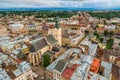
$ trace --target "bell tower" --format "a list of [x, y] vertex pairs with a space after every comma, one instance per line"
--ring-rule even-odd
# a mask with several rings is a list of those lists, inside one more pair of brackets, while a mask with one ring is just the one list
[[57, 17], [55, 17], [54, 22], [55, 20], [54, 30], [53, 31], [53, 35], [58, 42], [58, 45], [61, 46], [62, 44], [62, 34], [61, 27], [59, 23], [59, 18]]

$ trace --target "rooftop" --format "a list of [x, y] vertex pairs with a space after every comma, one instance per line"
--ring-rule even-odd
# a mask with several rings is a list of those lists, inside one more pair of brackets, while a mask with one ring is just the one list
[[20, 75], [21, 74], [22, 74], [20, 70], [19, 71], [16, 65], [7, 65], [9, 66], [5, 66], [6, 71], [7, 69], [7, 74], [13, 79], [14, 79]]
[[11, 24], [10, 23], [9, 28], [16, 28], [21, 27], [22, 29], [24, 25], [19, 23], [13, 23], [15, 24]]
[[110, 80], [110, 76], [112, 73], [112, 63], [102, 61], [101, 64], [101, 66], [105, 67], [104, 68], [104, 72], [103, 73], [104, 77], [105, 77], [109, 80]]
[[78, 68], [77, 68], [72, 75], [71, 80], [83, 80], [84, 77], [86, 73], [81, 72]]
[[28, 28], [36, 28], [36, 25], [34, 23], [30, 23], [28, 26]]
[[88, 42], [87, 38], [80, 43], [80, 44], [85, 45], [87, 45], [89, 48], [89, 53], [91, 56], [95, 56], [98, 45], [96, 44], [92, 44], [89, 40]]
[[120, 56], [120, 51], [110, 50], [104, 50], [103, 53], [104, 58], [107, 60], [109, 60], [109, 56], [113, 56], [118, 57]]
[[97, 73], [99, 69], [100, 65], [100, 60], [96, 58], [94, 58], [92, 63], [91, 66], [90, 70], [95, 73]]
[[0, 60], [2, 60], [3, 61], [8, 59], [8, 56], [0, 52]]
[[40, 50], [48, 45], [45, 39], [46, 38], [40, 38], [36, 40], [35, 40], [30, 44], [32, 44], [30, 48], [31, 53], [32, 52], [35, 52], [39, 50]]
[[75, 64], [73, 64], [72, 67], [65, 67], [67, 68], [63, 71], [62, 76], [66, 78], [66, 79], [70, 79], [73, 73], [77, 67], [77, 65]]
[[23, 73], [30, 69], [31, 67], [28, 62], [24, 61], [22, 62], [18, 65], [19, 68]]
[[64, 59], [60, 60], [59, 60], [54, 69], [60, 71], [58, 72], [63, 72], [63, 71], [65, 68], [67, 64], [67, 62], [70, 60]]
[[4, 69], [0, 68], [0, 80], [12, 80]]
[[68, 37], [71, 39], [72, 43], [78, 44], [77, 43], [79, 40], [80, 39], [84, 37], [84, 34], [80, 34], [82, 35], [72, 36]]
[[68, 50], [62, 55], [58, 58], [56, 59], [58, 60], [56, 60], [52, 63], [45, 69], [52, 71], [53, 71], [55, 67], [59, 60], [65, 59], [68, 55], [69, 53], [70, 55], [71, 51], [78, 53], [80, 52], [80, 49], [72, 48]]
[[87, 77], [91, 80], [108, 80], [108, 79], [98, 74], [90, 72], [90, 75], [89, 73]]
[[87, 56], [85, 56], [82, 61], [83, 62], [87, 62], [85, 63], [91, 64], [93, 62], [93, 58], [89, 55]]
[[113, 64], [112, 67], [112, 74], [116, 79], [120, 79], [120, 67], [116, 66], [118, 65]]
[[47, 36], [47, 40], [50, 44], [54, 45], [53, 44], [57, 43], [57, 40], [52, 36], [54, 35], [49, 35]]

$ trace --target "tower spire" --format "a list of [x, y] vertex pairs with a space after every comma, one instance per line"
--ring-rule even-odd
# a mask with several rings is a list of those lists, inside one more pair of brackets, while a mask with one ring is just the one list
[[54, 19], [55, 23], [55, 26], [54, 27], [58, 29], [60, 28], [59, 21], [59, 17], [55, 17]]

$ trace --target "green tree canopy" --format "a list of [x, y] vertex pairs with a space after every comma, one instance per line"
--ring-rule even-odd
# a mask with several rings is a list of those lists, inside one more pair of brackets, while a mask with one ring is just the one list
[[44, 54], [43, 57], [43, 66], [46, 67], [51, 63], [51, 59], [49, 54]]
[[108, 49], [112, 49], [113, 44], [114, 40], [115, 39], [111, 38], [107, 40], [106, 45], [107, 50]]
[[105, 37], [106, 36], [108, 35], [108, 31], [106, 29], [104, 32]]
[[119, 13], [120, 15], [120, 11], [114, 11], [102, 12], [94, 12], [90, 11], [92, 12], [87, 12], [93, 17], [103, 18], [110, 19], [116, 17], [120, 17]]
[[100, 37], [98, 33], [95, 31], [93, 34], [97, 37], [95, 38], [99, 38]]
[[98, 28], [100, 27], [97, 25], [96, 25], [95, 29]]
[[104, 34], [105, 38], [106, 41], [106, 36], [108, 35], [108, 31], [106, 29], [103, 34]]
[[85, 35], [88, 35], [89, 33], [89, 31], [87, 30], [85, 30]]
[[99, 38], [100, 42], [103, 43], [103, 38]]
[[115, 32], [111, 31], [107, 34], [109, 34], [110, 38], [115, 34], [113, 33]]

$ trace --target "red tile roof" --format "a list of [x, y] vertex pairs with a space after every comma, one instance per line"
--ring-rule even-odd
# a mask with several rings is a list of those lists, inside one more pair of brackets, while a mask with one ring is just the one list
[[14, 60], [18, 63], [21, 63], [22, 61], [18, 59]]
[[77, 65], [75, 64], [71, 67], [73, 68], [67, 67], [65, 67], [67, 68], [63, 71], [62, 76], [67, 79], [70, 79], [73, 73], [77, 67]]
[[105, 30], [105, 28], [103, 27], [101, 28], [96, 28], [96, 30]]
[[96, 58], [94, 58], [91, 66], [90, 71], [97, 73], [100, 66], [100, 60]]

